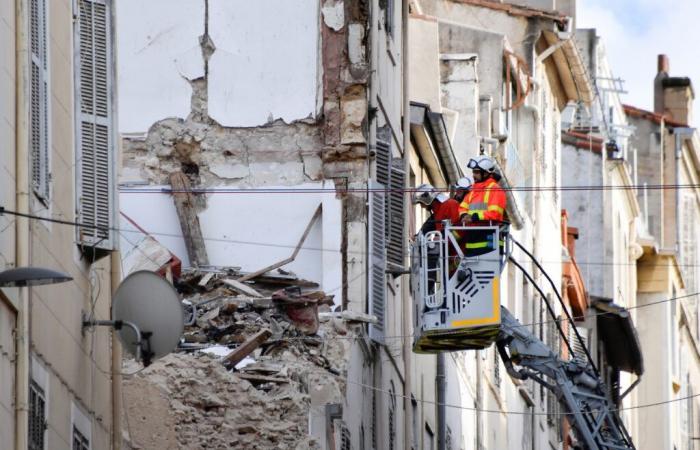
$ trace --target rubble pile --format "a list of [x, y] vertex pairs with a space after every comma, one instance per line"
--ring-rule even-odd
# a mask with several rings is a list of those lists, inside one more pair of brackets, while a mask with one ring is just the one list
[[[124, 429], [126, 443], [132, 448], [204, 448], [291, 449], [324, 448], [325, 443], [309, 433], [310, 414], [325, 414], [323, 404], [342, 403], [347, 355], [354, 329], [340, 313], [331, 313], [332, 298], [319, 290], [315, 283], [297, 279], [293, 274], [281, 271], [256, 277], [246, 282], [237, 281], [244, 275], [233, 269], [203, 271], [186, 270], [174, 285], [182, 295], [186, 325], [183, 340], [178, 350], [124, 380]], [[125, 372], [134, 371], [133, 363]]]

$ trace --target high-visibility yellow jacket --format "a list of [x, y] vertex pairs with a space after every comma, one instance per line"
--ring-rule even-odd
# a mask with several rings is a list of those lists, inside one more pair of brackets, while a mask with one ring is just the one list
[[465, 214], [472, 216], [472, 220], [485, 221], [493, 221], [502, 222], [504, 219], [504, 215], [506, 204], [506, 195], [504, 191], [493, 178], [489, 178], [482, 182], [475, 183], [472, 187], [472, 189], [460, 205], [459, 214], [461, 216]]

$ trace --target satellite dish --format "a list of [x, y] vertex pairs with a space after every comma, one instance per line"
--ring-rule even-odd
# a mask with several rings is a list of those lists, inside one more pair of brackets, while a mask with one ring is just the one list
[[[182, 306], [177, 293], [172, 285], [154, 272], [146, 271], [138, 271], [132, 273], [124, 279], [118, 288], [113, 298], [112, 307], [112, 318], [115, 323], [124, 325], [117, 327], [120, 340], [127, 351], [143, 361], [144, 365], [149, 365], [152, 361], [168, 354], [178, 345], [184, 329], [184, 316]], [[141, 344], [139, 347], [139, 335], [139, 331]]]

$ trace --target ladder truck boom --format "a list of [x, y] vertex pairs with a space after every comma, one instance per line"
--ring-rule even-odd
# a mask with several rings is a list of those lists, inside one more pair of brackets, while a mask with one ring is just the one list
[[566, 416], [578, 439], [580, 448], [591, 450], [619, 449], [626, 450], [635, 450], [629, 435], [608, 398], [604, 385], [588, 363], [578, 359], [564, 360], [535, 336], [527, 327], [520, 324], [507, 309], [502, 307], [500, 332], [496, 342], [497, 349], [508, 373], [511, 377], [522, 380], [531, 379], [555, 394], [565, 411]]
[[[505, 308], [500, 305], [500, 274], [509, 258], [508, 225], [457, 227], [445, 222], [443, 230], [418, 234], [411, 248], [411, 282], [414, 301], [414, 351], [420, 353], [437, 353], [473, 349], [483, 349], [495, 344], [509, 375], [519, 380], [531, 379], [555, 394], [574, 432], [575, 448], [591, 450], [634, 450], [634, 446], [607, 393], [607, 389], [594, 367], [588, 351], [586, 361], [573, 356], [566, 360], [540, 340]], [[513, 264], [524, 271], [527, 279], [534, 284], [533, 280], [516, 261], [510, 258]], [[543, 301], [548, 302], [541, 290], [535, 283], [534, 287], [542, 294]], [[470, 239], [470, 233], [478, 233], [478, 239]], [[554, 314], [552, 307], [547, 303], [550, 314]], [[479, 245], [469, 244], [478, 241]]]

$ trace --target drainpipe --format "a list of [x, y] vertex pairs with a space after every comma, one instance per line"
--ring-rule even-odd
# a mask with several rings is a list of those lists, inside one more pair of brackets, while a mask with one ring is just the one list
[[[28, 44], [28, 23], [27, 2], [23, 0], [15, 0], [15, 65], [16, 86], [15, 97], [15, 128], [16, 150], [15, 170], [16, 182], [15, 189], [17, 210], [21, 213], [29, 214], [29, 146], [28, 121], [29, 117], [28, 70], [30, 62]], [[15, 449], [24, 450], [28, 447], [28, 421], [30, 365], [29, 302], [29, 287], [21, 287], [19, 291], [18, 327], [16, 341], [16, 355], [15, 412]], [[16, 262], [15, 267], [30, 265], [29, 244], [30, 227], [28, 218], [16, 216], [15, 220], [16, 228]]]
[[438, 450], [446, 450], [446, 431], [447, 427], [446, 420], [446, 379], [445, 358], [445, 354], [442, 352], [437, 354], [437, 372], [436, 377], [438, 412], [437, 410], [438, 433]]
[[476, 428], [475, 432], [476, 442], [476, 449], [480, 450], [484, 448], [483, 441], [482, 422], [483, 422], [481, 409], [482, 410], [483, 397], [482, 392], [482, 366], [481, 362], [482, 356], [482, 350], [478, 350], [474, 352], [476, 360], [476, 409], [475, 413], [476, 419]]
[[[111, 333], [111, 342], [112, 358], [111, 362], [112, 378], [112, 450], [120, 450], [122, 447], [121, 417], [122, 403], [122, 377], [121, 373], [122, 351], [122, 347], [118, 337], [117, 330], [113, 329]], [[115, 294], [121, 280], [121, 261], [120, 252], [114, 251], [110, 255], [111, 277], [111, 290], [113, 296]]]
[[[675, 141], [675, 184], [680, 184], [680, 167], [682, 155], [682, 145], [684, 138], [692, 137], [695, 131], [695, 128], [681, 127], [673, 129]], [[676, 252], [679, 256], [681, 249], [680, 240], [680, 207], [681, 209], [680, 189], [675, 189], [675, 238], [676, 242], [675, 247]]]
[[[409, 0], [402, 0], [402, 61], [403, 111], [402, 126], [404, 171], [405, 175], [404, 195], [408, 194], [410, 187], [410, 160], [409, 156], [410, 140], [410, 103], [409, 80], [409, 44], [408, 39], [409, 17]], [[412, 448], [411, 438], [414, 434], [409, 432], [412, 428], [412, 408], [411, 399], [412, 383], [411, 362], [412, 354], [410, 342], [404, 341], [402, 346], [403, 350], [404, 374], [403, 398], [404, 410], [404, 448], [408, 450]], [[402, 285], [402, 334], [405, 339], [413, 334], [411, 319], [412, 301], [410, 294], [408, 281], [405, 276]], [[408, 218], [411, 208], [406, 208], [403, 234], [407, 237], [409, 233], [408, 224]], [[407, 259], [405, 264], [408, 268], [410, 263], [406, 254]]]

